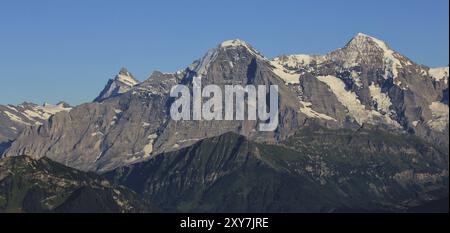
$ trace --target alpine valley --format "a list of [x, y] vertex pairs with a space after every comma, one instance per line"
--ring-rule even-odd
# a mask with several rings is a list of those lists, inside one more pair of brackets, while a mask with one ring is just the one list
[[[285, 55], [269, 59], [247, 43], [238, 39], [223, 42], [183, 69], [172, 73], [154, 72], [147, 80], [140, 82], [126, 69], [122, 68], [93, 101], [72, 107], [65, 103], [37, 105], [32, 103], [0, 106], [0, 211], [11, 212], [448, 212], [449, 186], [449, 67], [432, 68], [418, 64], [392, 49], [384, 41], [358, 32], [344, 47], [323, 55]], [[194, 77], [200, 77], [202, 85], [214, 84], [223, 89], [227, 85], [277, 85], [279, 98], [278, 129], [268, 132], [258, 131], [259, 120], [187, 121], [175, 121], [170, 116], [170, 107], [174, 100], [169, 94], [172, 87], [178, 84], [192, 86]]]

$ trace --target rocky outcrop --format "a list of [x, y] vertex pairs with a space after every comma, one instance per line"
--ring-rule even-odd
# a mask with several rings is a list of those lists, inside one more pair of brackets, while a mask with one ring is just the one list
[[114, 79], [109, 79], [108, 83], [106, 85], [99, 95], [93, 100], [99, 102], [105, 99], [119, 95], [128, 91], [134, 86], [138, 84], [140, 82], [139, 81], [135, 79], [133, 75], [125, 68], [122, 68], [119, 73], [120, 74], [116, 75]]

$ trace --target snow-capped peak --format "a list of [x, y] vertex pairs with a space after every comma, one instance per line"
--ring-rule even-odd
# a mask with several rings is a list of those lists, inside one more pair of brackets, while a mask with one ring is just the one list
[[132, 76], [132, 74], [124, 67], [122, 67], [119, 72], [119, 74], [127, 76]]
[[243, 47], [248, 50], [251, 54], [263, 60], [267, 60], [261, 53], [254, 48], [248, 43], [243, 40], [239, 39], [235, 39], [231, 40], [227, 40], [223, 42], [218, 46], [220, 48], [218, 49], [223, 49], [234, 48]]
[[262, 60], [268, 60], [263, 55], [246, 42], [240, 39], [235, 39], [231, 40], [227, 40], [219, 44], [216, 48], [210, 49], [208, 51], [201, 59], [196, 61], [188, 67], [197, 73], [197, 74], [202, 76], [206, 75], [210, 64], [214, 62], [220, 52], [225, 50], [232, 49], [242, 48], [246, 49], [249, 53]]
[[383, 41], [372, 36], [362, 33], [357, 33], [357, 35], [351, 39], [349, 43], [348, 42], [347, 47], [351, 45], [355, 46], [360, 49], [365, 49], [371, 46], [376, 46], [384, 51], [391, 50], [387, 44]]
[[355, 55], [359, 54], [363, 54], [364, 56], [369, 57], [376, 53], [376, 51], [380, 51], [383, 57], [383, 61], [385, 64], [385, 79], [389, 76], [396, 78], [398, 75], [398, 69], [402, 67], [399, 57], [400, 55], [391, 49], [389, 47], [385, 42], [381, 40], [363, 33], [359, 33], [353, 38], [348, 42], [345, 48], [350, 50]]
[[227, 40], [221, 43], [219, 47], [235, 47], [240, 46], [249, 47], [249, 44], [246, 42], [240, 39], [235, 39], [231, 40]]
[[137, 85], [139, 82], [133, 76], [126, 68], [121, 68], [118, 75], [116, 76], [115, 80], [119, 81], [131, 87]]
[[364, 33], [359, 32], [359, 34], [358, 32], [354, 38], [364, 38], [377, 39], [375, 37], [368, 35]]
[[131, 73], [125, 68], [123, 68], [118, 72], [120, 73], [116, 75], [114, 79], [109, 79], [109, 80], [105, 87], [99, 95], [93, 100], [98, 102], [103, 100], [126, 92], [136, 85], [139, 84], [139, 81], [135, 79]]
[[358, 32], [360, 33], [357, 33], [356, 37], [372, 37], [364, 33]]

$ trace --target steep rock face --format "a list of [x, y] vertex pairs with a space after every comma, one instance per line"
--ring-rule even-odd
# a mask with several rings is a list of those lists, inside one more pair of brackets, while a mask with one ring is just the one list
[[[161, 135], [157, 141], [157, 145], [163, 148], [163, 151], [172, 150], [181, 147], [189, 145], [200, 139], [219, 135], [229, 131], [233, 131], [259, 141], [270, 141], [274, 142], [291, 134], [299, 125], [305, 117], [298, 115], [299, 106], [295, 94], [289, 88], [284, 85], [282, 80], [272, 72], [269, 61], [265, 58], [257, 51], [245, 42], [240, 40], [233, 40], [229, 41], [225, 41], [216, 48], [209, 51], [200, 61], [196, 62], [186, 69], [186, 74], [181, 83], [186, 83], [192, 88], [192, 81], [195, 76], [200, 77], [202, 86], [213, 84], [221, 88], [223, 96], [225, 95], [225, 85], [238, 85], [242, 86], [251, 85], [277, 85], [279, 98], [279, 128], [273, 132], [264, 132], [258, 131], [260, 120], [250, 120], [208, 121], [177, 121], [169, 120]], [[223, 100], [223, 108], [225, 108], [225, 104]]]
[[[209, 50], [202, 59], [175, 73], [164, 74], [155, 71], [150, 78], [140, 83], [130, 82], [118, 89], [109, 84], [96, 101], [75, 107], [72, 111], [55, 115], [42, 125], [26, 128], [15, 141], [4, 145], [6, 156], [29, 154], [38, 157], [46, 156], [64, 164], [78, 169], [103, 172], [124, 165], [144, 160], [159, 153], [178, 150], [205, 138], [217, 136], [230, 131], [243, 135], [254, 141], [275, 143], [286, 139], [305, 124], [317, 123], [333, 129], [344, 128], [357, 129], [365, 125], [372, 125], [390, 132], [405, 132], [419, 136], [437, 145], [448, 146], [448, 68], [431, 69], [417, 64], [389, 48], [384, 42], [363, 34], [358, 34], [343, 48], [322, 56], [314, 55], [291, 55], [278, 57], [270, 61], [246, 42], [239, 40], [225, 41], [216, 48]], [[174, 99], [169, 97], [170, 89], [177, 84], [184, 84], [192, 88], [194, 77], [200, 77], [202, 85], [215, 84], [224, 92], [224, 85], [279, 85], [279, 126], [274, 132], [258, 132], [259, 120], [229, 121], [173, 121], [170, 116], [170, 106]], [[119, 82], [122, 76], [133, 77], [123, 69], [113, 82]]]
[[202, 140], [187, 148], [155, 156], [147, 161], [119, 168], [106, 174], [111, 179], [136, 191], [166, 211], [173, 212], [314, 212], [367, 211], [404, 211], [432, 200], [440, 200], [448, 195], [448, 154], [425, 143], [417, 137], [389, 134], [379, 130], [365, 129], [353, 130], [332, 130], [315, 126], [307, 126], [285, 141], [283, 146], [269, 145], [251, 142], [242, 136], [231, 133]]
[[[275, 69], [293, 89], [297, 89], [300, 100], [312, 106], [312, 110], [321, 113], [314, 116], [318, 119], [326, 121], [328, 116], [334, 119], [342, 126], [349, 124], [359, 126], [366, 124], [378, 125], [391, 130], [406, 131], [420, 136], [430, 141], [448, 145], [448, 82], [448, 67], [431, 69], [423, 65], [419, 65], [388, 47], [386, 43], [373, 37], [359, 33], [342, 48], [322, 56], [296, 55], [290, 55], [278, 57], [272, 60]], [[330, 100], [332, 104], [324, 104], [325, 100]], [[303, 107], [304, 113], [311, 110]], [[335, 98], [339, 102], [335, 104]], [[343, 107], [346, 111], [340, 111]], [[328, 88], [328, 92], [323, 90]]]
[[127, 93], [120, 98], [108, 99], [100, 103], [89, 103], [78, 106], [68, 113], [55, 115], [45, 125], [26, 129], [18, 140], [11, 147], [8, 151], [19, 150], [13, 153], [22, 153], [29, 154], [36, 153], [37, 157], [45, 156], [69, 166], [86, 170], [97, 170], [102, 167], [107, 168], [132, 161], [141, 157], [148, 156], [149, 151], [144, 151], [145, 146], [150, 143], [150, 135], [154, 135], [159, 125], [163, 123], [166, 116], [160, 109], [165, 109], [165, 100], [153, 98], [151, 102], [147, 100], [152, 97], [150, 93], [138, 94]]
[[5, 150], [12, 140], [16, 139], [18, 135], [22, 132], [25, 127], [36, 125], [42, 125], [51, 116], [58, 112], [65, 111], [69, 111], [72, 107], [66, 103], [62, 102], [55, 105], [50, 104], [46, 103], [42, 106], [32, 103], [25, 102], [18, 105], [0, 105], [0, 154]]
[[94, 174], [81, 172], [64, 166], [45, 158], [39, 160], [35, 160], [27, 156], [17, 156], [15, 157], [5, 158], [0, 160], [0, 212], [133, 212], [154, 211], [153, 207], [143, 200], [135, 193], [123, 187], [111, 184], [109, 181]]

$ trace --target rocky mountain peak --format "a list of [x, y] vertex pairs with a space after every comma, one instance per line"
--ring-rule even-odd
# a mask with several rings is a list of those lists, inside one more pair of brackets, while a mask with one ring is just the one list
[[118, 75], [115, 78], [115, 80], [119, 81], [129, 86], [133, 86], [139, 83], [139, 81], [135, 79], [133, 75], [125, 68], [121, 68]]
[[329, 57], [333, 60], [339, 60], [343, 62], [345, 67], [352, 67], [356, 65], [367, 64], [371, 66], [378, 67], [384, 66], [385, 75], [384, 76], [386, 79], [391, 78], [397, 78], [399, 74], [399, 70], [405, 67], [405, 65], [412, 65], [411, 61], [402, 55], [390, 48], [385, 42], [381, 40], [363, 33], [359, 33], [347, 43], [344, 48], [338, 50], [330, 53]]
[[132, 76], [131, 73], [126, 69], [128, 68], [122, 67], [119, 72], [119, 74], [128, 76]]
[[219, 46], [220, 47], [236, 47], [240, 46], [247, 47], [251, 47], [248, 43], [243, 40], [239, 39], [234, 39], [230, 40], [227, 40], [222, 42]]
[[139, 81], [135, 79], [131, 73], [125, 68], [121, 68], [119, 72], [114, 78], [109, 80], [105, 87], [99, 95], [100, 96], [96, 97], [94, 101], [98, 102], [103, 100], [126, 92], [136, 85], [139, 84]]
[[240, 39], [234, 39], [232, 40], [227, 40], [223, 42], [219, 45], [219, 49], [226, 49], [224, 50], [230, 49], [243, 48], [245, 49], [253, 55], [259, 58], [260, 59], [266, 60], [266, 58], [258, 51], [255, 48], [245, 41]]
[[209, 49], [207, 53], [200, 59], [191, 64], [188, 68], [193, 71], [200, 75], [206, 75], [208, 69], [211, 64], [215, 61], [217, 57], [227, 57], [227, 59], [234, 60], [238, 57], [248, 56], [241, 54], [243, 50], [250, 56], [255, 57], [260, 60], [269, 61], [263, 55], [248, 43], [243, 40], [239, 39], [233, 39], [231, 40], [227, 40], [222, 42], [215, 48]]
[[387, 51], [391, 50], [387, 44], [383, 41], [374, 37], [368, 35], [363, 33], [359, 33], [349, 41], [345, 47], [347, 48], [351, 47], [356, 48], [361, 51], [365, 51], [365, 50], [377, 48], [383, 51]]
[[298, 73], [305, 70], [311, 71], [310, 66], [319, 66], [314, 69], [316, 70], [323, 65], [337, 62], [346, 68], [350, 68], [364, 64], [370, 64], [378, 67], [385, 66], [386, 73], [385, 76], [398, 77], [398, 69], [402, 67], [402, 63], [408, 63], [408, 61], [405, 57], [391, 49], [385, 42], [372, 36], [362, 33], [358, 33], [343, 47], [325, 55], [311, 55], [303, 54], [285, 55], [274, 58], [271, 63], [276, 67], [276, 73], [289, 83], [298, 83]]

